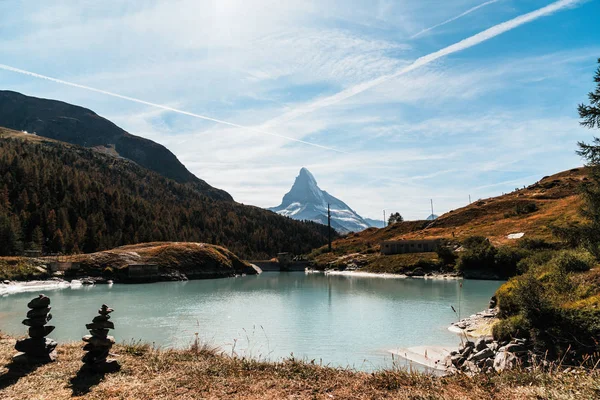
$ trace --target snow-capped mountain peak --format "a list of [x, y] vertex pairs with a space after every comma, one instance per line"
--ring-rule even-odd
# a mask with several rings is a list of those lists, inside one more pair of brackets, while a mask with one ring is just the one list
[[312, 173], [307, 168], [302, 168], [297, 176], [293, 185], [289, 192], [284, 195], [281, 205], [269, 209], [272, 211], [299, 220], [309, 220], [325, 224], [327, 224], [327, 208], [329, 203], [332, 220], [332, 227], [341, 233], [364, 230], [370, 226], [365, 220], [342, 201], [329, 194], [325, 191], [320, 189]]

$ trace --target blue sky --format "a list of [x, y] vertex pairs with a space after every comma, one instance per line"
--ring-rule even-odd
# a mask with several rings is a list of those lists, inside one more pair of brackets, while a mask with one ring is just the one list
[[[592, 77], [600, 54], [600, 1], [497, 0], [315, 1], [306, 0], [200, 1], [195, 0], [130, 2], [118, 1], [83, 1], [21, 2], [0, 0], [0, 88], [40, 97], [53, 98], [88, 107], [132, 133], [163, 143], [197, 176], [231, 193], [238, 202], [266, 207], [277, 205], [303, 165], [313, 172], [321, 188], [340, 198], [365, 217], [380, 218], [383, 209], [400, 212], [408, 219], [425, 218], [429, 213], [429, 198], [433, 198], [437, 214], [466, 205], [470, 194], [473, 200], [496, 195], [536, 182], [541, 177], [582, 164], [574, 152], [578, 140], [589, 140], [595, 132], [579, 127], [576, 107], [593, 87]], [[195, 114], [188, 115], [16, 72], [11, 67]], [[231, 125], [197, 117], [209, 117]]]

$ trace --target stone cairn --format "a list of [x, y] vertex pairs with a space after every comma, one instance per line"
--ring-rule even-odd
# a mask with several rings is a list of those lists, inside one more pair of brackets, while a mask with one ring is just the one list
[[86, 367], [96, 372], [100, 372], [104, 373], [120, 371], [120, 365], [116, 359], [107, 359], [110, 353], [110, 350], [115, 342], [114, 337], [108, 335], [109, 329], [114, 329], [114, 323], [110, 321], [110, 315], [114, 310], [106, 305], [103, 305], [98, 311], [99, 315], [93, 318], [92, 323], [86, 324], [86, 328], [90, 331], [91, 335], [84, 336], [82, 340], [87, 343], [82, 350], [87, 351], [82, 360]]
[[50, 338], [46, 338], [55, 328], [55, 326], [46, 325], [52, 318], [50, 311], [50, 298], [42, 294], [29, 302], [27, 306], [31, 310], [27, 313], [27, 317], [22, 323], [29, 327], [28, 333], [29, 337], [25, 339], [18, 339], [14, 349], [21, 352], [13, 357], [14, 361], [20, 363], [38, 363], [38, 364], [51, 362], [56, 359], [56, 350], [57, 342]]

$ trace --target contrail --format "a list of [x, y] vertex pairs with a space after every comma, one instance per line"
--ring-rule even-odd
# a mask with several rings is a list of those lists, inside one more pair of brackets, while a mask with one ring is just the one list
[[421, 35], [434, 29], [447, 24], [463, 17], [481, 8], [497, 2], [501, 0], [491, 0], [474, 7], [454, 17], [442, 22], [428, 28], [424, 29], [417, 33], [411, 36], [410, 39], [413, 39]]
[[2, 64], [0, 64], [0, 69], [51, 81], [57, 83], [86, 90], [146, 105], [173, 112], [225, 125], [242, 129], [261, 134], [268, 135], [315, 147], [340, 153], [348, 154], [347, 152], [333, 148], [282, 135], [251, 127], [245, 126], [230, 122], [193, 113], [166, 106], [123, 95], [63, 80]]
[[274, 125], [286, 122], [298, 117], [337, 103], [347, 99], [379, 85], [389, 80], [405, 74], [420, 67], [428, 64], [438, 59], [446, 56], [472, 47], [539, 18], [550, 15], [565, 8], [572, 6], [587, 0], [560, 0], [541, 8], [499, 24], [442, 49], [419, 58], [409, 65], [394, 73], [382, 76], [369, 81], [364, 82], [343, 90], [335, 94], [318, 100], [290, 111], [261, 125], [262, 127]]

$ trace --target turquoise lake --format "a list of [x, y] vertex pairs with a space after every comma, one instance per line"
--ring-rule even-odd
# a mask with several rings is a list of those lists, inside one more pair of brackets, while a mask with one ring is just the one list
[[[57, 328], [50, 336], [59, 341], [78, 341], [86, 334], [85, 323], [89, 323], [103, 303], [114, 308], [113, 319], [116, 329], [112, 332], [117, 342], [144, 341], [163, 347], [184, 347], [192, 344], [196, 333], [202, 342], [218, 347], [227, 353], [273, 360], [292, 355], [319, 363], [368, 370], [394, 366], [390, 350], [405, 347], [425, 345], [458, 346], [460, 338], [446, 329], [457, 318], [452, 306], [464, 317], [487, 308], [489, 300], [502, 281], [401, 279], [387, 279], [376, 277], [355, 277], [315, 274], [274, 272], [234, 278], [130, 285], [118, 284], [44, 291], [51, 299], [53, 319], [50, 323]], [[26, 335], [26, 327], [21, 324], [27, 311], [26, 304], [38, 292], [27, 292], [0, 297], [0, 331], [14, 335]]]

